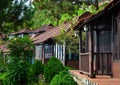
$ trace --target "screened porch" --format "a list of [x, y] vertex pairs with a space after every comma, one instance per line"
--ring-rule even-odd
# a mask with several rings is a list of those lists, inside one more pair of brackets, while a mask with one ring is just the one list
[[88, 75], [91, 77], [95, 77], [95, 75], [110, 75], [112, 74], [111, 69], [112, 58], [111, 47], [111, 38], [112, 40], [111, 31], [111, 22], [102, 21], [98, 23], [97, 22], [93, 23], [93, 22], [86, 25], [81, 29], [80, 30], [80, 40], [79, 47], [80, 51], [79, 54], [80, 52], [79, 66], [80, 72]]

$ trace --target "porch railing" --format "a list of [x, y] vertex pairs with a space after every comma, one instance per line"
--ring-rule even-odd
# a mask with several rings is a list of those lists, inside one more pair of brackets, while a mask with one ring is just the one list
[[45, 59], [48, 59], [52, 57], [53, 56], [52, 53], [45, 53], [44, 57], [45, 55]]
[[80, 72], [84, 73], [89, 74], [89, 53], [80, 53]]
[[[112, 53], [93, 53], [92, 57], [93, 55], [93, 70], [95, 71], [95, 75], [111, 75], [112, 73], [111, 69], [112, 59]], [[80, 53], [80, 72], [85, 74], [89, 74], [91, 72], [90, 69], [91, 69], [90, 66], [91, 66], [89, 53]]]
[[97, 75], [101, 74], [104, 75], [102, 74], [106, 75], [104, 74], [109, 75], [112, 73], [111, 71], [112, 57], [112, 53], [94, 53], [95, 66], [96, 74], [99, 74]]

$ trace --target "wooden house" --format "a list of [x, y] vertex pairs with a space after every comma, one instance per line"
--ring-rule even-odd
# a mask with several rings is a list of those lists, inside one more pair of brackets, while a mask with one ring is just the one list
[[52, 26], [48, 26], [44, 28], [45, 30], [45, 32], [34, 37], [33, 40], [33, 41], [35, 45], [35, 53], [34, 51], [35, 55], [35, 59], [40, 60], [44, 63], [45, 63], [53, 56], [54, 56], [60, 60], [63, 64], [64, 66], [65, 64], [65, 44], [54, 42], [56, 41], [54, 40], [56, 36], [60, 35], [63, 30], [66, 31], [68, 30], [66, 29], [69, 29], [70, 24], [66, 23], [68, 24], [65, 23], [59, 26], [54, 27]]
[[9, 51], [9, 49], [7, 49], [7, 44], [1, 44], [0, 47], [0, 53], [4, 59], [5, 60], [8, 55]]
[[[79, 30], [80, 39], [79, 48], [79, 71], [80, 73], [88, 75], [91, 78], [97, 78], [95, 81], [95, 79], [92, 79], [94, 80], [88, 78], [88, 81], [94, 81], [98, 83], [99, 84], [88, 84], [86, 85], [119, 85], [120, 83], [120, 31], [120, 0], [113, 0], [112, 2], [107, 5], [104, 9], [96, 14], [88, 16], [80, 21], [79, 22], [75, 27], [75, 28]], [[98, 75], [103, 75], [104, 75], [104, 77], [102, 76], [101, 82], [100, 83], [100, 77], [98, 78]], [[109, 77], [105, 78], [105, 77], [106, 76], [110, 76], [108, 80], [106, 79]], [[105, 79], [106, 81], [106, 82], [103, 80], [102, 79]], [[99, 79], [99, 81], [96, 80], [98, 79]], [[83, 75], [82, 78], [84, 78]]]

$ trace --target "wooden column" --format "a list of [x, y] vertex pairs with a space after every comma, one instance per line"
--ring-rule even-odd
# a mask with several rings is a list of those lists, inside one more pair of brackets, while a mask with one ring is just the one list
[[55, 56], [57, 58], [58, 58], [57, 53], [58, 55], [57, 50], [57, 44], [56, 42], [55, 51], [56, 49]]
[[45, 47], [43, 43], [42, 45], [42, 62], [44, 65], [45, 61], [45, 56], [44, 53], [45, 55], [44, 51]]
[[63, 64], [65, 67], [65, 43], [64, 41], [63, 48]]
[[82, 53], [82, 30], [80, 30], [79, 35], [80, 36], [79, 39], [79, 70], [81, 70], [81, 58], [80, 53]]
[[111, 51], [112, 55], [111, 64], [111, 69], [110, 67], [111, 71], [111, 78], [112, 76], [112, 65], [114, 54], [114, 27], [115, 29], [114, 22], [114, 16], [112, 14], [112, 22], [111, 35]]
[[94, 68], [94, 64], [93, 61], [94, 63], [93, 50], [93, 31], [91, 27], [89, 27], [89, 76], [92, 78], [96, 77], [95, 76]]
[[[100, 34], [99, 30], [96, 30], [96, 52], [99, 53], [99, 34]], [[98, 67], [99, 63], [99, 55], [96, 55], [96, 62], [95, 66], [96, 70], [95, 68], [96, 72], [97, 73], [98, 73], [98, 69], [99, 69]], [[96, 27], [97, 29], [97, 26]]]

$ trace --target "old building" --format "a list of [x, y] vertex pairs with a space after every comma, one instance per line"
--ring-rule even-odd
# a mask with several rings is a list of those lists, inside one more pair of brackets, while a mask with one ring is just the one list
[[[120, 25], [120, 0], [114, 0], [109, 4], [101, 11], [96, 14], [84, 18], [84, 20], [79, 22], [80, 23], [75, 26], [79, 31], [80, 37], [80, 41], [79, 47], [80, 51], [79, 60], [79, 75], [81, 74], [85, 74], [89, 76], [91, 78], [96, 78], [92, 80], [88, 78], [88, 82], [86, 83], [90, 83], [89, 80], [95, 82], [96, 84], [93, 85], [96, 85], [111, 85], [109, 84], [114, 85], [119, 85], [120, 81], [120, 50], [120, 37], [119, 33]], [[109, 82], [106, 82], [103, 80], [102, 79], [107, 79], [105, 80]], [[115, 78], [119, 80], [117, 82], [115, 79]], [[85, 41], [84, 42], [82, 38], [84, 38]], [[101, 78], [102, 82], [99, 82]], [[82, 37], [83, 35], [84, 33], [84, 37]], [[73, 74], [74, 76], [74, 72], [73, 70]], [[87, 84], [90, 85], [94, 84]], [[96, 80], [99, 79], [99, 81]], [[85, 78], [84, 76], [83, 78]]]

